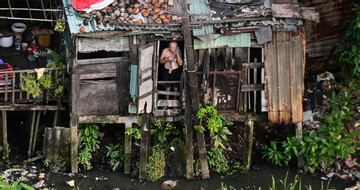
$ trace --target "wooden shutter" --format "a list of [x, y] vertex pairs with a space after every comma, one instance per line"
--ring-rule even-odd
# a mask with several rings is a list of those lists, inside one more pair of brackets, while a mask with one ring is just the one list
[[[139, 63], [138, 76], [139, 74], [138, 80], [139, 88], [138, 109], [138, 113], [142, 113], [146, 111], [146, 113], [150, 113], [152, 111], [153, 101], [153, 91], [154, 87], [153, 80], [153, 55], [155, 47], [155, 43], [152, 43], [147, 45], [140, 49], [139, 54]], [[146, 110], [144, 110], [145, 108], [146, 106]]]

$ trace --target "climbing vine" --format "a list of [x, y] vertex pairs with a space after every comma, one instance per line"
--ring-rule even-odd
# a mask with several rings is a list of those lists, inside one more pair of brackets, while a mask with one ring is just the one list
[[[219, 115], [217, 109], [213, 106], [204, 106], [206, 107], [201, 107], [196, 116], [201, 120], [205, 120], [204, 125], [197, 125], [193, 127], [197, 130], [202, 133], [209, 131], [211, 138], [213, 146], [207, 153], [207, 158], [211, 169], [216, 172], [221, 173], [225, 172], [230, 170], [229, 161], [227, 157], [225, 156], [224, 151], [226, 148], [224, 142], [228, 141], [228, 135], [232, 135], [227, 126], [234, 124], [224, 118], [226, 117]], [[219, 145], [221, 148], [220, 150]]]

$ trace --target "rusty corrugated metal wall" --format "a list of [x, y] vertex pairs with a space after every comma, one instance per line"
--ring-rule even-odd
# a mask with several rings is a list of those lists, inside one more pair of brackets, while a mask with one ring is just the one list
[[351, 18], [353, 14], [352, 7], [353, 9], [353, 3], [358, 3], [358, 0], [316, 0], [312, 1], [308, 1], [303, 4], [310, 7], [315, 7], [315, 9], [319, 14], [320, 18], [320, 22], [316, 23], [311, 21], [306, 21], [305, 24], [306, 28], [307, 54], [308, 58], [330, 58], [337, 50], [341, 50], [341, 41], [346, 30], [348, 26], [348, 22]]
[[265, 45], [265, 54], [264, 58], [265, 66], [265, 87], [268, 100], [268, 116], [269, 120], [275, 123], [296, 123], [302, 121], [302, 117], [303, 109], [302, 104], [304, 85], [305, 59], [305, 50], [306, 46], [305, 41], [305, 32], [303, 27], [299, 27], [297, 33], [289, 32], [273, 32], [273, 40]]

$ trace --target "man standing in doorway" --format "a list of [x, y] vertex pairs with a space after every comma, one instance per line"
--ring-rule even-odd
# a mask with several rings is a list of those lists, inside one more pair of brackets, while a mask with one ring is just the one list
[[[164, 49], [160, 57], [160, 64], [164, 64], [164, 71], [162, 75], [164, 81], [180, 81], [181, 71], [179, 67], [183, 65], [183, 61], [181, 57], [181, 54], [179, 50], [177, 42], [173, 41], [169, 43], [169, 47]], [[171, 88], [172, 86], [174, 91], [175, 92], [179, 92], [180, 84], [166, 84], [165, 83], [166, 91], [170, 92]], [[169, 100], [170, 95], [166, 95], [166, 99]], [[177, 99], [177, 96], [175, 96], [174, 99]]]

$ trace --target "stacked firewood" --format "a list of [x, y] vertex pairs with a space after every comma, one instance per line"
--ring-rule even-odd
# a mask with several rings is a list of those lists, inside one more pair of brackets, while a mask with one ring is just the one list
[[[81, 17], [84, 19], [83, 24], [87, 26], [91, 22], [92, 18], [96, 20], [97, 24], [103, 23], [104, 27], [108, 24], [112, 26], [116, 23], [145, 23], [143, 22], [160, 24], [177, 23], [181, 23], [182, 21], [180, 17], [176, 15], [171, 14], [168, 10], [169, 6], [174, 6], [174, 0], [138, 0], [134, 3], [129, 3], [129, 1], [123, 0], [114, 0], [114, 2], [101, 10], [95, 10], [89, 13], [80, 13]], [[96, 26], [99, 28], [99, 25]]]

